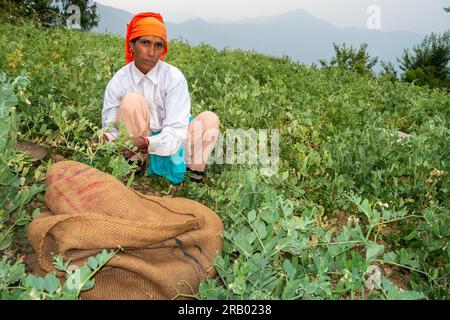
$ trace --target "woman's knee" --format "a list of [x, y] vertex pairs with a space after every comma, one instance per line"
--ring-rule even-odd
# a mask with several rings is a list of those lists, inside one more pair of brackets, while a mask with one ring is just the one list
[[202, 122], [205, 129], [216, 128], [218, 129], [220, 126], [220, 120], [218, 116], [213, 112], [209, 111], [205, 111], [200, 114], [199, 114], [197, 118]]

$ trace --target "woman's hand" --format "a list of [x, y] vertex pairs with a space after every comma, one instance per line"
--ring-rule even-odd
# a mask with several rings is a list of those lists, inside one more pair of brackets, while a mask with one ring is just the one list
[[148, 146], [148, 141], [146, 138], [142, 137], [134, 137], [132, 138], [131, 138], [134, 145], [142, 152], [147, 152]]
[[[142, 137], [131, 137], [130, 139], [133, 143], [133, 145], [137, 147], [139, 151], [137, 152], [146, 153], [148, 152], [148, 141], [146, 138]], [[125, 158], [130, 158], [133, 154], [134, 156], [135, 152], [131, 150], [126, 148], [122, 152]]]
[[98, 144], [104, 143], [107, 140], [104, 135], [100, 136], [96, 134], [95, 134], [93, 138], [90, 140], [90, 144], [95, 148]]

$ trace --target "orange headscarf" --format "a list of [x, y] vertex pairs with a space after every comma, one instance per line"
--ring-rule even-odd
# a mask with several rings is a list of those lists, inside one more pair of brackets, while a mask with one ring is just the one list
[[125, 42], [126, 58], [126, 65], [134, 60], [134, 55], [131, 51], [131, 46], [130, 48], [129, 42], [138, 37], [146, 35], [155, 35], [161, 37], [164, 41], [164, 50], [161, 56], [160, 60], [162, 61], [168, 50], [166, 30], [162, 16], [159, 13], [145, 12], [144, 13], [140, 13], [134, 16], [129, 24], [127, 24], [127, 29]]

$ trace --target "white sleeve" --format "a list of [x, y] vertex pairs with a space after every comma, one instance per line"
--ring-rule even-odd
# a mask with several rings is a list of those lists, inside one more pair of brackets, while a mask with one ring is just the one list
[[149, 153], [160, 156], [170, 156], [176, 154], [187, 138], [190, 112], [191, 105], [187, 82], [183, 76], [175, 85], [168, 89], [166, 96], [164, 108], [165, 110], [165, 118], [163, 122], [163, 127], [161, 133], [155, 136], [148, 137], [149, 143]]
[[121, 99], [117, 90], [114, 90], [114, 77], [108, 84], [106, 90], [105, 90], [103, 106], [102, 115], [102, 128], [109, 130], [106, 134], [109, 141], [115, 141], [119, 136], [119, 131], [115, 125], [117, 114], [121, 101]]

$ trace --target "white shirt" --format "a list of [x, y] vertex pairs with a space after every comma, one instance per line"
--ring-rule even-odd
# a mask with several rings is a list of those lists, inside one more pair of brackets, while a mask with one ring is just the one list
[[111, 142], [119, 137], [119, 130], [114, 127], [118, 110], [122, 99], [127, 93], [134, 92], [140, 93], [145, 97], [150, 109], [150, 121], [149, 125], [152, 132], [160, 132], [159, 135], [147, 137], [149, 141], [149, 146], [148, 153], [161, 156], [169, 156], [175, 154], [186, 140], [187, 136], [191, 106], [187, 82], [181, 71], [177, 68], [163, 61], [159, 61], [155, 67], [148, 74], [143, 74], [135, 65], [134, 61], [122, 68], [115, 74], [108, 84], [105, 91], [102, 115], [102, 128], [112, 128], [107, 135]]

